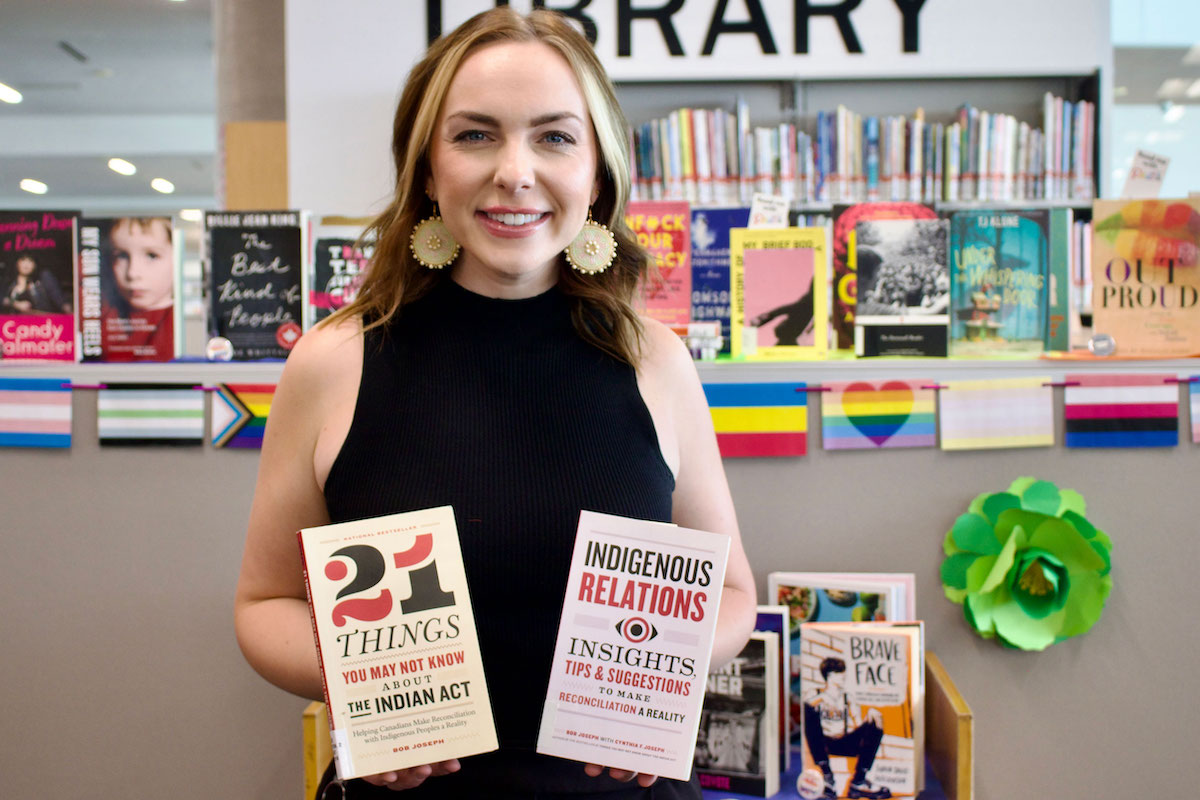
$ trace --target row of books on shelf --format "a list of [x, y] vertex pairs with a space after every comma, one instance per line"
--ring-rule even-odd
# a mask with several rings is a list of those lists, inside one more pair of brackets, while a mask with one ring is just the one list
[[[640, 309], [688, 339], [697, 356], [776, 361], [822, 358], [839, 349], [860, 356], [1029, 357], [1084, 348], [1094, 330], [1121, 356], [1189, 356], [1200, 352], [1200, 326], [1195, 319], [1200, 287], [1200, 200], [1095, 201], [1090, 218], [1069, 208], [978, 208], [940, 212], [930, 204], [909, 201], [837, 204], [829, 215], [791, 211], [785, 220], [752, 219], [751, 207], [695, 207], [683, 201], [636, 201], [627, 205], [626, 221], [657, 266], [640, 290]], [[57, 211], [5, 211], [0, 213], [0, 338], [5, 361], [167, 361], [182, 355], [180, 234], [170, 217], [91, 218]], [[367, 220], [282, 212], [209, 212], [205, 218], [205, 291], [211, 360], [284, 359], [306, 329], [351, 300], [372, 254], [371, 243], [361, 240]]]
[[1095, 195], [1095, 105], [1087, 100], [1072, 102], [1046, 92], [1043, 98], [1041, 129], [1011, 115], [963, 105], [949, 122], [927, 120], [923, 108], [908, 116], [864, 116], [840, 105], [833, 112], [818, 111], [811, 130], [793, 121], [769, 126], [751, 125], [747, 103], [739, 99], [734, 110], [680, 108], [661, 118], [631, 128], [629, 138], [635, 200], [682, 200], [701, 205], [749, 204], [754, 193], [776, 194], [794, 203], [839, 203], [873, 201], [958, 202], [984, 201], [1065, 200], [1090, 201]]

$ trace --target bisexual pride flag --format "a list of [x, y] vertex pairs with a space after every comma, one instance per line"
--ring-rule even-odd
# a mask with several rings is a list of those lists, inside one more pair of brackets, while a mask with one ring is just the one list
[[211, 431], [212, 444], [216, 447], [247, 448], [261, 448], [266, 421], [275, 390], [275, 384], [226, 384], [218, 384], [213, 396]]
[[710, 383], [703, 386], [712, 417], [722, 457], [802, 456], [806, 454], [807, 440], [807, 396], [804, 383], [789, 382], [785, 383]]
[[827, 450], [929, 447], [936, 446], [936, 398], [934, 390], [920, 387], [933, 384], [933, 380], [889, 380], [881, 381], [830, 382], [824, 384], [825, 391], [821, 401], [823, 447]]
[[72, 398], [69, 380], [64, 378], [28, 378], [0, 377], [0, 447], [69, 448], [71, 444]]
[[1066, 447], [1170, 447], [1178, 445], [1178, 382], [1172, 374], [1077, 374], [1066, 376], [1067, 385], [1064, 396]]

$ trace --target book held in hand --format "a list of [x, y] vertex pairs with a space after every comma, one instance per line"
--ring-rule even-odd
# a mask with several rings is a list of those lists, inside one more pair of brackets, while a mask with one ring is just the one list
[[304, 529], [298, 533], [323, 682], [337, 772], [341, 780], [493, 751], [498, 746], [453, 511], [447, 506]]
[[539, 753], [682, 780], [690, 776], [730, 542], [729, 536], [652, 522], [584, 511], [580, 517], [537, 745]]

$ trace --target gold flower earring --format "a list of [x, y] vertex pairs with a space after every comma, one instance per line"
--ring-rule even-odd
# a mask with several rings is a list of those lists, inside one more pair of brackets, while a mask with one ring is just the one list
[[460, 247], [443, 222], [435, 202], [433, 215], [417, 224], [410, 235], [410, 248], [416, 260], [428, 269], [441, 269], [454, 261], [460, 251]]
[[565, 250], [566, 259], [573, 269], [584, 274], [598, 274], [604, 272], [612, 263], [616, 256], [617, 242], [612, 232], [605, 225], [594, 221], [590, 207], [587, 220], [581, 230]]

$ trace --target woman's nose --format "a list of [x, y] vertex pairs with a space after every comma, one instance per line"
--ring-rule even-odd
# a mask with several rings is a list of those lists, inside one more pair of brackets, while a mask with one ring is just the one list
[[526, 144], [520, 141], [514, 141], [505, 144], [500, 150], [493, 183], [498, 187], [510, 192], [520, 191], [531, 187], [534, 182], [533, 158]]

